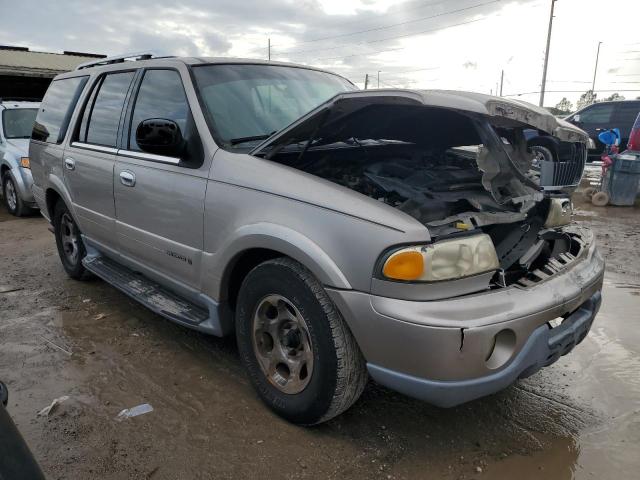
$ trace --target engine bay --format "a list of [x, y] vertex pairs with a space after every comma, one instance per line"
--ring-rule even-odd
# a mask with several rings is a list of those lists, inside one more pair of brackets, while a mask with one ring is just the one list
[[481, 230], [492, 238], [500, 261], [500, 270], [492, 282], [493, 286], [502, 287], [516, 283], [549, 262], [575, 250], [570, 236], [546, 224], [552, 201], [536, 183], [536, 172], [531, 168], [535, 154], [527, 149], [522, 126], [492, 125], [487, 121], [449, 110], [432, 108], [385, 108], [366, 109], [325, 130], [320, 122], [304, 142], [299, 139], [266, 153], [266, 158], [328, 180], [391, 206], [415, 218], [427, 227], [434, 240]]

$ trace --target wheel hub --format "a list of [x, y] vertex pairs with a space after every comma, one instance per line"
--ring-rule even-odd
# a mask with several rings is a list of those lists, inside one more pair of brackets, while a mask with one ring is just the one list
[[256, 358], [263, 373], [270, 383], [283, 393], [294, 394], [301, 392], [309, 383], [313, 370], [313, 347], [306, 322], [298, 309], [286, 298], [280, 295], [272, 294], [263, 298], [258, 304], [253, 317], [253, 347]]
[[79, 250], [76, 225], [68, 213], [63, 213], [60, 224], [61, 232], [60, 236], [65, 257], [68, 262], [73, 265], [77, 264]]

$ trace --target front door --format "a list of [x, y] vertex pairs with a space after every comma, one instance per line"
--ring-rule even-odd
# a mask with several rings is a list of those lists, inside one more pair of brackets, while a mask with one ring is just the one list
[[77, 127], [73, 133], [71, 143], [65, 151], [63, 160], [66, 184], [70, 192], [80, 229], [88, 238], [106, 249], [115, 250], [115, 214], [113, 194], [113, 173], [116, 157], [120, 120], [126, 97], [134, 76], [134, 71], [107, 74], [98, 79], [85, 105]]
[[[114, 191], [115, 195], [116, 225], [119, 247], [123, 260], [133, 263], [144, 273], [159, 275], [183, 286], [199, 288], [200, 264], [203, 245], [203, 225], [204, 203], [208, 171], [202, 168], [204, 158], [199, 136], [193, 120], [179, 72], [171, 69], [149, 69], [144, 72], [128, 119], [125, 123], [126, 136], [116, 162]], [[181, 158], [145, 153], [139, 148], [136, 141], [136, 130], [141, 121], [152, 118], [170, 119], [178, 124], [187, 146]]]

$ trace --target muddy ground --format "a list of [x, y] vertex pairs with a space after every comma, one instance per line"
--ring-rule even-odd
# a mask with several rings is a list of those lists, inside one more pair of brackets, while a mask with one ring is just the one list
[[[10, 386], [9, 410], [49, 479], [303, 478], [490, 478], [547, 479], [639, 478], [640, 455], [640, 208], [595, 208], [578, 203], [578, 218], [594, 227], [608, 262], [602, 310], [589, 336], [574, 352], [537, 374], [496, 395], [452, 409], [438, 409], [370, 383], [355, 406], [339, 418], [315, 428], [298, 428], [279, 419], [261, 405], [242, 371], [233, 339], [212, 338], [175, 325], [153, 314], [99, 280], [77, 282], [67, 278], [58, 259], [53, 238], [43, 218], [14, 219], [0, 207], [0, 378]], [[144, 403], [154, 406], [151, 413], [123, 421], [115, 420], [120, 410]], [[54, 397], [70, 397], [47, 416], [36, 416]]]

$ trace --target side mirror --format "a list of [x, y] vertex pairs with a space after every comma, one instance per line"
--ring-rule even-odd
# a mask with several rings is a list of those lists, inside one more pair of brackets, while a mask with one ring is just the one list
[[157, 118], [152, 118], [141, 121], [136, 130], [136, 141], [141, 150], [148, 153], [176, 157], [181, 157], [184, 151], [185, 143], [180, 128], [177, 123], [169, 119]]
[[577, 114], [573, 116], [572, 121], [574, 123], [580, 123], [581, 119], [580, 114]]

